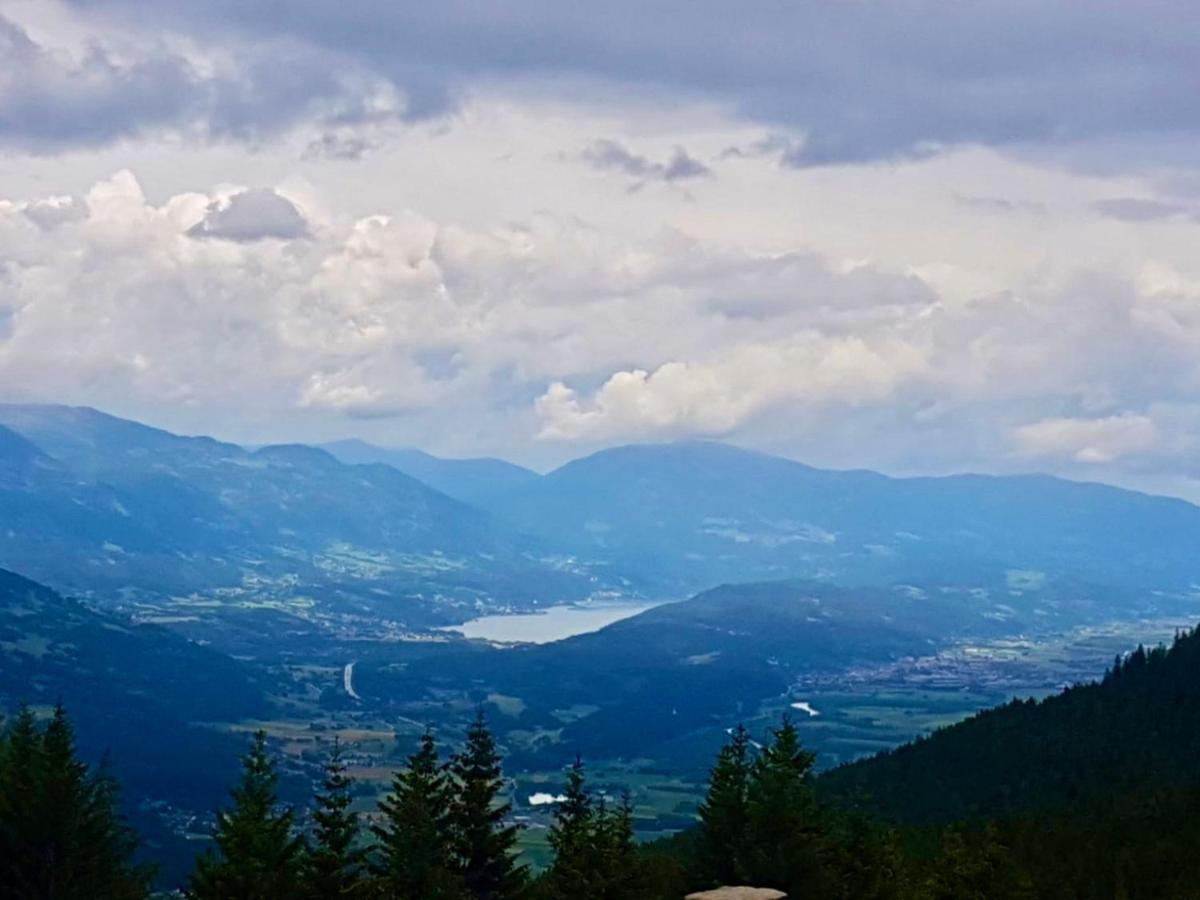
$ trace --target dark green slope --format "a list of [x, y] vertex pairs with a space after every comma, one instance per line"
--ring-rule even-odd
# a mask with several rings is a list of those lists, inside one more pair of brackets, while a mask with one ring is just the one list
[[1139, 796], [1175, 786], [1200, 785], [1200, 634], [1194, 631], [1179, 637], [1170, 649], [1136, 650], [1097, 683], [1073, 687], [1042, 701], [1017, 701], [985, 712], [898, 749], [830, 771], [820, 778], [821, 792], [844, 803], [860, 803], [892, 820], [915, 823], [1001, 816], [1032, 811], [1069, 808], [1111, 796]]
[[267, 714], [266, 685], [258, 674], [237, 661], [155, 626], [138, 625], [94, 611], [43, 586], [8, 571], [0, 570], [0, 709], [11, 711], [22, 703], [45, 706], [63, 702], [77, 724], [82, 748], [94, 758], [111, 749], [123, 777], [137, 794], [207, 802], [219, 788], [221, 772], [213, 774], [203, 760], [233, 760], [232, 742], [193, 723], [228, 722]]
[[[594, 632], [547, 644], [499, 648], [462, 642], [396, 666], [396, 649], [361, 658], [354, 674], [357, 691], [382, 705], [435, 697], [447, 686], [474, 686], [480, 700], [492, 692], [521, 698], [525, 707], [519, 715], [506, 717], [496, 727], [559, 732], [559, 742], [546, 748], [543, 764], [565, 763], [578, 748], [598, 757], [688, 758], [706, 769], [712, 742], [721, 740], [725, 729], [756, 712], [762, 702], [786, 696], [798, 679], [927, 654], [964, 637], [1006, 634], [1012, 623], [995, 617], [993, 603], [963, 591], [917, 590], [911, 586], [842, 588], [815, 582], [789, 581], [722, 586], [681, 602], [662, 605]], [[589, 707], [592, 711], [564, 723], [554, 711]], [[690, 741], [696, 752], [683, 748]]]

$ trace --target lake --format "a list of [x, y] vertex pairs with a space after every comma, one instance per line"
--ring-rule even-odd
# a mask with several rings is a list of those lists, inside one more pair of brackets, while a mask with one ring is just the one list
[[630, 617], [660, 604], [656, 603], [636, 603], [632, 604], [574, 605], [557, 605], [532, 613], [484, 616], [444, 629], [459, 632], [468, 638], [504, 643], [548, 643], [576, 635], [596, 631], [614, 622]]

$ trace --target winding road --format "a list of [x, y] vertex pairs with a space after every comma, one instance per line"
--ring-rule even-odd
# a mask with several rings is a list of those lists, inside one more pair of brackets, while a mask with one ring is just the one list
[[362, 702], [362, 697], [356, 692], [353, 686], [353, 671], [356, 661], [353, 661], [345, 665], [343, 673], [343, 683], [345, 692], [351, 697]]

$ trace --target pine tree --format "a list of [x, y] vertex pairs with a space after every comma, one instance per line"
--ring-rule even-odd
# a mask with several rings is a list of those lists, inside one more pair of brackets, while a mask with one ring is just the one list
[[81, 830], [83, 847], [91, 848], [88, 865], [80, 880], [82, 888], [79, 897], [103, 896], [117, 900], [133, 900], [146, 897], [156, 868], [150, 865], [134, 865], [132, 861], [140, 846], [137, 834], [118, 813], [120, 787], [105, 757], [97, 771], [90, 776]]
[[243, 759], [243, 773], [239, 785], [231, 791], [232, 808], [219, 813], [214, 837], [216, 848], [199, 858], [186, 893], [193, 900], [291, 900], [298, 894], [301, 839], [292, 835], [293, 813], [290, 809], [277, 811], [277, 770], [267, 751], [265, 731], [255, 733], [249, 752]]
[[131, 861], [137, 849], [136, 837], [118, 813], [118, 787], [105, 766], [93, 773], [77, 758], [73, 729], [61, 705], [43, 730], [39, 728], [31, 712], [23, 708], [7, 731], [0, 752], [0, 896], [57, 900], [79, 900], [102, 897], [112, 900], [137, 900], [148, 895], [152, 871]]
[[595, 814], [592, 832], [596, 848], [595, 855], [597, 869], [592, 882], [596, 885], [594, 896], [603, 900], [629, 900], [637, 894], [639, 875], [637, 853], [634, 839], [632, 803], [626, 793], [617, 806], [610, 808], [602, 802]]
[[972, 900], [976, 898], [991, 900], [1029, 900], [1036, 895], [1028, 877], [1014, 862], [1008, 849], [1000, 840], [995, 828], [990, 825], [968, 839], [961, 827], [953, 827], [943, 836], [942, 851], [934, 872], [926, 886], [926, 893], [930, 900]]
[[23, 706], [7, 728], [0, 763], [0, 882], [9, 897], [38, 896], [39, 876], [36, 861], [40, 857], [38, 828], [43, 817], [40, 788], [42, 780], [43, 757], [40, 733], [32, 711]]
[[747, 792], [750, 770], [748, 732], [740, 723], [719, 753], [710, 775], [708, 791], [698, 810], [700, 821], [698, 853], [706, 879], [715, 884], [736, 884], [742, 882], [748, 823]]
[[445, 771], [439, 763], [436, 742], [428, 730], [422, 737], [419, 749], [409, 758], [407, 768], [393, 776], [392, 793], [379, 804], [384, 822], [371, 829], [378, 839], [380, 856], [375, 867], [377, 882], [383, 896], [392, 900], [445, 900], [464, 896], [454, 867], [452, 821], [450, 812], [452, 795]]
[[912, 896], [908, 873], [895, 833], [874, 824], [862, 816], [854, 815], [845, 818], [838, 835], [837, 867], [841, 872], [842, 896], [856, 900], [898, 900]]
[[827, 828], [813, 793], [811, 779], [815, 755], [803, 749], [795, 725], [786, 715], [780, 727], [774, 730], [751, 768], [747, 788], [747, 813], [748, 821], [744, 875], [759, 885], [780, 889], [793, 896], [823, 896], [832, 875], [826, 871], [825, 856], [830, 844]]
[[314, 844], [305, 851], [302, 868], [305, 894], [313, 900], [331, 900], [355, 896], [362, 890], [365, 850], [356, 846], [359, 830], [357, 815], [350, 811], [353, 780], [347, 773], [340, 743], [336, 738], [325, 767], [325, 775], [321, 792], [316, 795]]
[[91, 850], [82, 846], [80, 834], [87, 797], [87, 767], [75, 757], [73, 732], [60, 705], [43, 731], [39, 821], [36, 826], [41, 834], [41, 853], [46, 865], [46, 888], [48, 896], [58, 896], [79, 878], [83, 854]]
[[595, 812], [590, 794], [586, 787], [585, 772], [581, 757], [577, 756], [575, 762], [569, 770], [563, 801], [557, 806], [548, 839], [555, 854], [553, 863], [544, 877], [544, 889], [547, 896], [553, 898], [564, 898], [594, 896], [596, 891], [597, 851], [595, 837]]
[[455, 782], [452, 822], [457, 867], [468, 896], [485, 900], [506, 900], [520, 896], [526, 887], [527, 867], [517, 865], [515, 849], [518, 827], [504, 824], [511, 811], [511, 803], [497, 801], [504, 786], [499, 755], [484, 715], [481, 710], [467, 732], [465, 748], [453, 758], [450, 769]]
[[556, 857], [539, 885], [540, 894], [552, 900], [585, 897], [601, 900], [630, 900], [638, 894], [639, 865], [633, 832], [633, 811], [627, 794], [618, 806], [610, 808], [602, 797], [597, 803], [587, 788], [582, 760], [578, 757], [569, 771], [563, 801], [558, 805], [548, 839]]

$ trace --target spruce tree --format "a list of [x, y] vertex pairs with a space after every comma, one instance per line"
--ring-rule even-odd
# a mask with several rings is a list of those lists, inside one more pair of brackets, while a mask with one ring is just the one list
[[23, 708], [11, 725], [0, 749], [0, 896], [48, 900], [80, 900], [101, 897], [111, 900], [138, 900], [148, 895], [152, 871], [131, 861], [138, 847], [135, 835], [118, 814], [118, 787], [105, 766], [93, 773], [77, 756], [73, 730], [61, 705], [42, 730], [29, 710]]
[[595, 844], [596, 873], [593, 881], [595, 892], [594, 896], [603, 900], [629, 900], [637, 894], [639, 870], [633, 828], [633, 810], [629, 795], [625, 794], [618, 805], [610, 808], [602, 801], [596, 812], [592, 831]]
[[407, 767], [393, 776], [392, 793], [378, 804], [384, 821], [371, 829], [379, 841], [379, 857], [374, 868], [381, 895], [392, 900], [445, 900], [464, 896], [454, 864], [451, 807], [452, 794], [445, 771], [439, 763], [436, 742], [428, 730], [422, 737], [419, 748], [409, 759]]
[[698, 855], [705, 878], [713, 884], [737, 884], [743, 880], [748, 821], [747, 794], [750, 770], [749, 750], [750, 742], [748, 731], [740, 723], [719, 753], [710, 775], [708, 791], [698, 810], [700, 819]]
[[780, 727], [774, 730], [751, 767], [747, 788], [747, 838], [745, 846], [745, 876], [757, 884], [782, 890], [792, 896], [822, 896], [828, 891], [827, 880], [833, 877], [826, 869], [826, 857], [830, 842], [827, 828], [813, 793], [811, 782], [815, 756], [802, 747], [796, 727], [786, 715]]
[[90, 778], [81, 830], [83, 847], [91, 847], [88, 867], [80, 882], [83, 888], [79, 897], [105, 896], [116, 900], [129, 900], [146, 897], [156, 869], [154, 865], [136, 865], [132, 862], [140, 846], [137, 834], [119, 814], [120, 786], [106, 757]]
[[7, 728], [0, 764], [0, 882], [9, 892], [9, 897], [38, 896], [39, 878], [36, 861], [39, 857], [39, 824], [44, 817], [41, 800], [43, 757], [40, 734], [33, 711], [23, 706]]
[[1000, 840], [995, 827], [990, 824], [980, 832], [968, 836], [961, 826], [951, 827], [943, 836], [941, 852], [934, 871], [926, 886], [926, 895], [932, 900], [961, 900], [965, 898], [985, 898], [997, 900], [1031, 900], [1036, 894], [1027, 874], [1016, 865], [1008, 849]]
[[544, 877], [544, 885], [548, 896], [552, 898], [565, 898], [575, 896], [574, 891], [579, 891], [578, 896], [590, 896], [595, 888], [592, 875], [595, 867], [594, 814], [592, 799], [586, 787], [585, 772], [581, 757], [577, 756], [569, 771], [562, 801], [555, 808], [554, 821], [549, 831], [548, 840], [555, 854], [552, 864]]
[[505, 823], [512, 810], [511, 804], [499, 799], [504, 786], [499, 753], [481, 710], [468, 730], [464, 749], [453, 758], [450, 769], [454, 782], [454, 801], [452, 807], [452, 822], [457, 869], [468, 896], [485, 900], [506, 900], [520, 896], [526, 887], [528, 867], [516, 865], [515, 846], [519, 828]]
[[186, 894], [193, 900], [293, 900], [299, 893], [300, 838], [292, 836], [293, 812], [289, 809], [278, 812], [276, 791], [279, 773], [267, 751], [265, 731], [254, 734], [250, 750], [243, 759], [243, 772], [239, 785], [231, 791], [232, 807], [219, 813], [214, 836], [215, 848], [198, 859]]
[[304, 892], [313, 900], [332, 900], [357, 896], [363, 887], [364, 849], [355, 845], [360, 834], [357, 816], [350, 810], [353, 780], [347, 773], [340, 742], [335, 738], [325, 769], [325, 775], [321, 791], [315, 797], [313, 845], [307, 848], [302, 865]]

